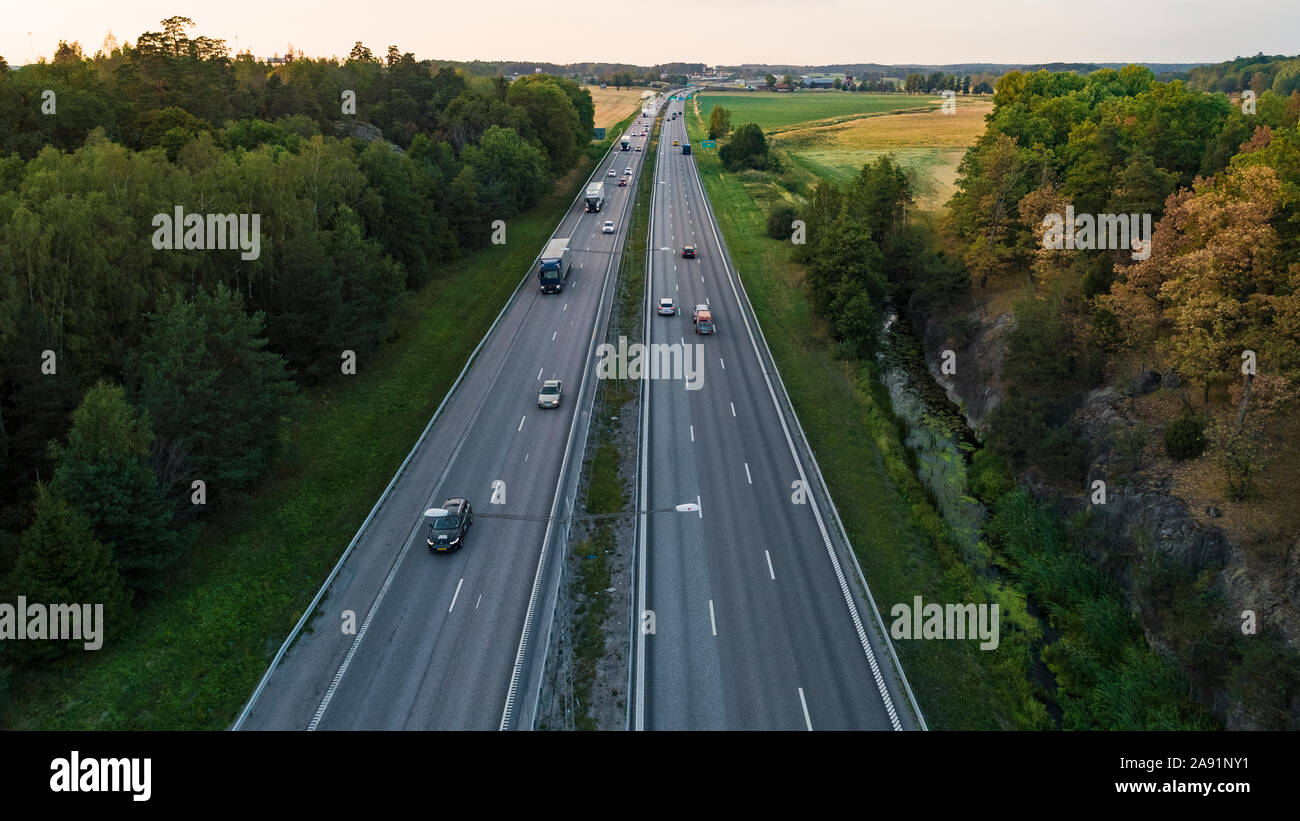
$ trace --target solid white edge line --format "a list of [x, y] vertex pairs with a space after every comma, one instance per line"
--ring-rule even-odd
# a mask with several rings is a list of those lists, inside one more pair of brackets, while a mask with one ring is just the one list
[[[641, 405], [641, 433], [638, 454], [639, 512], [636, 518], [638, 558], [634, 563], [637, 589], [629, 625], [635, 636], [635, 686], [631, 688], [634, 696], [628, 703], [630, 713], [628, 723], [633, 731], [645, 730], [645, 652], [646, 634], [640, 623], [639, 613], [645, 612], [647, 563], [646, 538], [648, 482], [643, 479], [648, 451], [650, 397], [648, 380], [643, 380], [640, 387]], [[653, 266], [652, 243], [658, 185], [652, 187], [647, 231], [645, 309], [643, 320], [643, 339], [649, 341], [650, 304], [653, 282]], [[662, 136], [658, 147], [657, 170], [665, 152]], [[657, 120], [663, 115], [657, 112]], [[629, 679], [633, 675], [630, 668]], [[662, 122], [659, 126], [662, 134]]]
[[[495, 332], [502, 319], [517, 300], [524, 287], [533, 277], [535, 268], [545, 247], [545, 242], [532, 261], [512, 293], [465, 362], [456, 379], [446, 393], [423, 430], [324, 581], [314, 597], [283, 642], [239, 715], [230, 727], [230, 731], [239, 731], [286, 653], [317, 609], [326, 592], [336, 578], [342, 567], [380, 509], [433, 428], [445, 407], [460, 385], [482, 349]], [[547, 242], [554, 239], [565, 222], [562, 217], [548, 238]], [[598, 169], [594, 169], [586, 184], [588, 185]]]
[[812, 732], [812, 726], [804, 693], [803, 688], [799, 686], [798, 691], [807, 729]]
[[[542, 578], [549, 550], [550, 537], [564, 488], [564, 480], [569, 468], [570, 451], [581, 413], [575, 411], [561, 464], [560, 478], [557, 484], [546, 532], [543, 539], [541, 551], [513, 669], [500, 725], [501, 730], [509, 730], [525, 657], [536, 611]], [[605, 271], [595, 319], [587, 353], [578, 395], [580, 401], [590, 373], [599, 329], [601, 310], [609, 284], [609, 275], [616, 255], [611, 252]], [[533, 714], [530, 724], [530, 730], [536, 721], [540, 694], [544, 681], [545, 658], [543, 658], [543, 672], [538, 677], [537, 691], [534, 695]], [[595, 396], [593, 392], [587, 411], [587, 420], [581, 448], [585, 454], [586, 435], [589, 431]], [[548, 624], [547, 636], [542, 648], [544, 655], [548, 647], [553, 626], [553, 618]], [[624, 230], [621, 226], [616, 233], [614, 247], [618, 248], [618, 240]], [[566, 540], [560, 543], [562, 548], [567, 548], [567, 528]], [[560, 562], [564, 559], [566, 550], [561, 549]], [[607, 153], [613, 153], [615, 142]], [[571, 497], [570, 510], [574, 501]], [[580, 186], [579, 191], [584, 192], [584, 188]], [[624, 209], [627, 203], [625, 198]]]
[[[894, 730], [902, 730], [895, 708], [864, 627], [857, 607], [819, 509], [815, 493], [807, 495], [843, 596], [847, 605], [861, 644], [873, 673], [873, 677]], [[783, 412], [756, 340], [739, 292], [728, 261], [728, 254], [722, 252], [722, 260], [729, 282], [753, 349], [783, 430], [790, 451], [804, 486], [808, 486], [807, 479]], [[709, 223], [711, 232], [714, 236], [716, 249], [724, 249], [708, 197], [704, 190], [697, 166], [691, 162], [692, 178], [710, 215]], [[901, 667], [885, 632], [882, 637], [890, 649], [895, 665], [895, 670], [906, 684]], [[919, 705], [916, 705], [909, 686], [906, 691], [912, 699], [912, 706], [916, 714], [920, 715]], [[878, 621], [880, 618], [879, 613], [872, 602]], [[773, 371], [777, 370], [773, 359]], [[829, 490], [826, 491], [829, 499]], [[851, 545], [849, 551], [852, 555]]]

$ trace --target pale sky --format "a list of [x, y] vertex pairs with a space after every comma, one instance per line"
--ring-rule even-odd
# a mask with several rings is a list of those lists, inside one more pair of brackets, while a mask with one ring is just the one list
[[110, 29], [119, 41], [134, 40], [143, 31], [160, 29], [159, 20], [180, 13], [196, 21], [191, 34], [225, 39], [234, 51], [247, 49], [260, 58], [284, 53], [289, 43], [311, 56], [345, 56], [358, 39], [381, 56], [392, 43], [422, 59], [623, 62], [644, 65], [675, 61], [715, 64], [761, 63], [807, 65], [871, 62], [891, 64], [1086, 62], [1218, 62], [1256, 53], [1291, 54], [1300, 51], [1300, 0], [932, 0], [662, 0], [586, 3], [531, 0], [424, 0], [284, 2], [277, 0], [47, 0], [1, 0], [0, 54], [14, 65], [51, 57], [60, 39], [79, 41], [89, 55], [99, 49]]

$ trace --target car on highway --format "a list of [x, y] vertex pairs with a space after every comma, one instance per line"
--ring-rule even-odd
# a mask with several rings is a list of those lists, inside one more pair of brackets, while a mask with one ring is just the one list
[[561, 400], [562, 390], [562, 384], [561, 380], [552, 379], [544, 381], [538, 396], [538, 408], [555, 408], [559, 406]]
[[612, 177], [617, 176], [615, 169], [611, 168], [607, 171], [607, 177]]
[[675, 315], [676, 311], [674, 300], [671, 298], [660, 298], [658, 306], [658, 313], [661, 315]]
[[674, 139], [673, 142], [673, 146], [677, 146], [679, 145], [679, 141], [676, 139]]
[[694, 317], [695, 332], [698, 334], [715, 334], [716, 330], [711, 313], [707, 306], [696, 306]]
[[628, 176], [623, 176], [625, 177], [620, 177], [617, 184], [621, 187], [626, 187], [628, 184]]
[[642, 150], [642, 146], [638, 145], [634, 148], [636, 152], [641, 152]]
[[608, 220], [603, 223], [602, 229], [602, 233], [609, 234], [615, 233], [615, 226], [614, 221]]
[[429, 513], [435, 513], [429, 524], [430, 531], [427, 540], [428, 549], [432, 552], [446, 552], [460, 549], [464, 544], [466, 534], [473, 521], [473, 513], [469, 502], [463, 498], [456, 497], [445, 500], [442, 509], [431, 509]]
[[681, 257], [692, 259], [696, 258], [696, 246], [693, 244], [687, 244], [683, 246]]
[[624, 174], [630, 175], [634, 172], [631, 166], [628, 166], [625, 170]]

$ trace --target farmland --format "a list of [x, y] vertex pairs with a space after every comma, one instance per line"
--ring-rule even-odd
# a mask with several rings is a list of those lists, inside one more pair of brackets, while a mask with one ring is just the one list
[[610, 127], [639, 109], [642, 96], [647, 91], [641, 88], [603, 89], [598, 86], [584, 86], [590, 92], [595, 106], [594, 126], [598, 128]]
[[713, 106], [720, 105], [732, 112], [732, 125], [751, 122], [758, 124], [767, 133], [777, 132], [795, 125], [806, 126], [816, 122], [839, 121], [903, 110], [920, 110], [937, 109], [942, 101], [934, 95], [910, 95], [830, 92], [774, 93], [708, 93], [699, 94], [698, 107], [701, 116], [706, 123]]
[[955, 189], [956, 169], [966, 149], [984, 130], [984, 117], [992, 107], [989, 100], [959, 98], [953, 115], [940, 112], [941, 99], [931, 96], [832, 93], [774, 94], [704, 94], [698, 102], [699, 123], [707, 123], [712, 108], [718, 104], [731, 111], [732, 126], [754, 121], [768, 133], [773, 145], [801, 170], [813, 176], [843, 183], [881, 154], [891, 153], [912, 177], [918, 204], [923, 209], [939, 209]]

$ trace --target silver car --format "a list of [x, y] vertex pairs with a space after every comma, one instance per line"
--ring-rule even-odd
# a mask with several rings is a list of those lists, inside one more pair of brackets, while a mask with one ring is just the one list
[[538, 396], [538, 408], [555, 408], [559, 406], [562, 392], [562, 384], [561, 380], [545, 380]]

